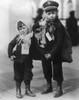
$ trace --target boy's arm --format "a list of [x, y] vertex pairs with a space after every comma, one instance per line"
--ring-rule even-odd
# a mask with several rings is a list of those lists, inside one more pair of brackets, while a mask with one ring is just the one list
[[65, 31], [64, 27], [60, 27], [56, 32], [56, 42], [53, 47], [49, 53], [44, 56], [48, 59], [52, 56], [53, 57], [59, 53], [62, 48], [64, 37]]
[[10, 58], [13, 54], [13, 48], [15, 47], [18, 36], [18, 35], [9, 43], [8, 48], [8, 57]]

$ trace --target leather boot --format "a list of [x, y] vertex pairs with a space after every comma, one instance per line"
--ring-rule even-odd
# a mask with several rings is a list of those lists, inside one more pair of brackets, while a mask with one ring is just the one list
[[62, 87], [60, 86], [58, 86], [56, 92], [54, 96], [56, 98], [61, 96], [62, 95], [63, 95]]
[[34, 95], [33, 93], [30, 89], [30, 85], [25, 85], [25, 94], [32, 97], [35, 97], [35, 93]]
[[52, 92], [52, 84], [48, 83], [47, 82], [47, 87], [45, 88], [41, 94], [46, 94]]
[[22, 98], [21, 91], [21, 83], [20, 82], [16, 82], [16, 97], [18, 98]]

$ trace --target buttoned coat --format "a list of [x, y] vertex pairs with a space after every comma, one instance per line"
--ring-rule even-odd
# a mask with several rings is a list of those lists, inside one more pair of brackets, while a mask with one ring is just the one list
[[[53, 33], [50, 34], [54, 34], [54, 41], [53, 38], [50, 42], [47, 38], [46, 40], [46, 44], [45, 48], [43, 48], [39, 47], [39, 46], [35, 37], [33, 37], [33, 43], [32, 41], [33, 45], [34, 48], [33, 49], [35, 52], [35, 49], [38, 49], [36, 51], [38, 51], [40, 55], [41, 53], [42, 56], [46, 56], [44, 55], [48, 53], [51, 54], [52, 58], [51, 56], [52, 60], [58, 61], [62, 61], [61, 56], [62, 56], [61, 53], [62, 55], [62, 50], [63, 44], [65, 33], [65, 29], [61, 22], [60, 22], [58, 18], [54, 21], [54, 25], [56, 29], [55, 29]], [[35, 55], [37, 55], [36, 52], [35, 53]], [[34, 45], [35, 45], [35, 46], [34, 47]], [[34, 57], [35, 59], [35, 56]], [[40, 58], [40, 57], [39, 56], [39, 58]]]
[[[17, 45], [18, 43], [17, 44], [17, 40], [19, 36], [20, 35], [16, 35], [14, 39], [9, 43], [8, 48], [8, 55], [10, 58], [13, 54], [16, 58], [14, 58], [14, 61], [22, 63], [26, 57], [26, 55], [22, 55], [21, 53], [22, 45], [21, 44]], [[29, 61], [31, 58], [31, 56], [29, 52]], [[14, 49], [16, 45], [16, 50], [14, 50]], [[29, 51], [30, 53], [30, 48]]]

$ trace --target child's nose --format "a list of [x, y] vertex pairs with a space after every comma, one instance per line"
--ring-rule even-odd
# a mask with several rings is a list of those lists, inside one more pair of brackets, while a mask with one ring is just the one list
[[50, 15], [53, 16], [53, 14]]

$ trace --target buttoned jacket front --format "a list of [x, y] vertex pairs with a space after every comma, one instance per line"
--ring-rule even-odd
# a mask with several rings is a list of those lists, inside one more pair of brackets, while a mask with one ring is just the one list
[[35, 38], [34, 36], [34, 39], [35, 47], [36, 45], [38, 50], [42, 55], [46, 56], [44, 55], [48, 53], [51, 54], [52, 58], [52, 60], [61, 60], [61, 56], [63, 43], [64, 39], [65, 31], [65, 29], [61, 22], [60, 22], [58, 18], [54, 21], [55, 28], [56, 28], [54, 32], [55, 33], [50, 33], [53, 34], [54, 34], [54, 41], [53, 38], [50, 42], [47, 38], [46, 40], [46, 44], [45, 48], [43, 48], [39, 47], [39, 46]]

